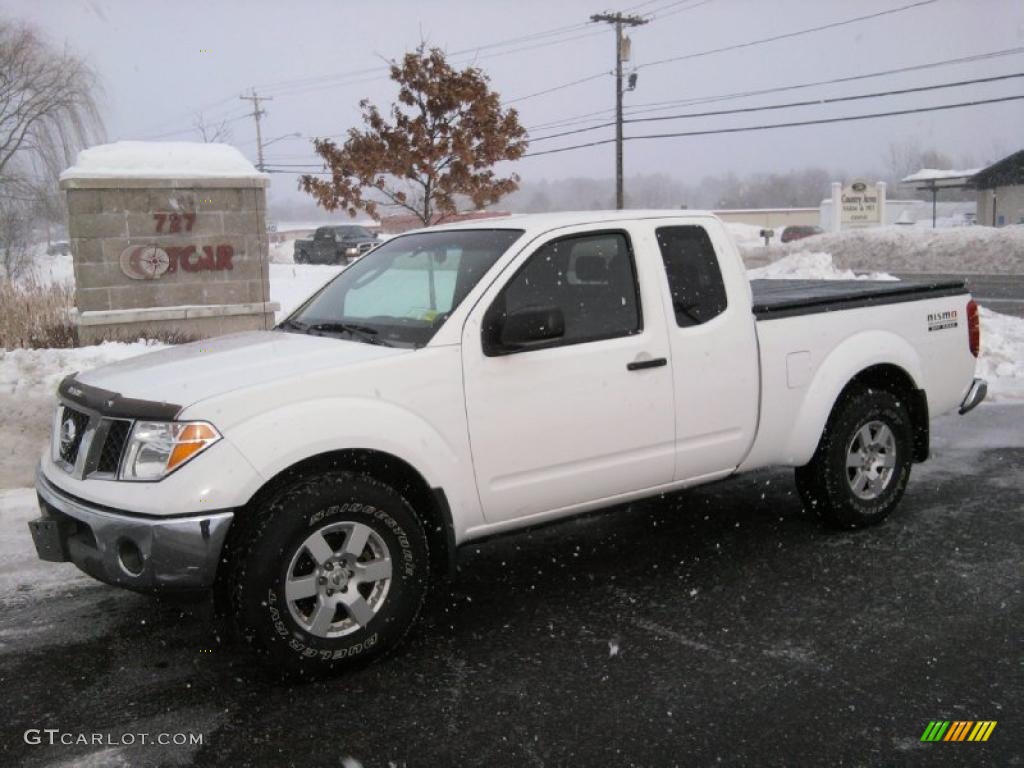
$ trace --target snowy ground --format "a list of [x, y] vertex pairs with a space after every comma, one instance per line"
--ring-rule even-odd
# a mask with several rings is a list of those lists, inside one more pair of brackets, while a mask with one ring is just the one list
[[759, 267], [786, 255], [801, 252], [822, 252], [830, 254], [839, 268], [861, 271], [957, 273], [1008, 274], [1024, 274], [1024, 225], [999, 228], [976, 226], [932, 229], [914, 226], [892, 226], [822, 234], [785, 244], [774, 244], [766, 248], [749, 241], [739, 241], [748, 266]]

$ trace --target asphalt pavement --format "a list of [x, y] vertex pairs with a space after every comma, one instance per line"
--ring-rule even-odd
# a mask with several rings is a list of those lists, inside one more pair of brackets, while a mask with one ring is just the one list
[[963, 273], [959, 274], [939, 273], [918, 274], [904, 273], [895, 273], [902, 279], [923, 278], [966, 279], [974, 298], [983, 306], [1000, 313], [1024, 317], [1024, 274], [983, 274]]
[[[217, 641], [208, 604], [165, 602], [94, 583], [67, 566], [35, 563], [22, 518], [28, 517], [27, 491], [0, 498], [6, 561], [0, 568], [0, 765], [398, 766], [1023, 765], [1024, 737], [1024, 406], [985, 405], [966, 417], [948, 416], [935, 422], [934, 458], [916, 467], [898, 513], [877, 528], [851, 533], [829, 532], [800, 510], [789, 470], [766, 471], [471, 546], [460, 555], [460, 574], [447, 594], [433, 598], [423, 621], [395, 655], [339, 679], [290, 687], [271, 680]], [[987, 743], [921, 743], [921, 735], [932, 720], [997, 721]], [[195, 746], [121, 745], [124, 734], [200, 733], [203, 743]], [[26, 744], [28, 729], [59, 729], [61, 734], [101, 734], [102, 744]]]

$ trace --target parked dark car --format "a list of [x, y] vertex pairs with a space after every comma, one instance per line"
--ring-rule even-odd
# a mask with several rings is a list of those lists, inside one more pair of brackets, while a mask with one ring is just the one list
[[319, 227], [315, 232], [312, 239], [295, 240], [293, 258], [295, 263], [306, 264], [349, 264], [379, 244], [378, 235], [362, 226], [353, 225]]
[[780, 240], [783, 244], [789, 242], [820, 234], [823, 234], [823, 229], [817, 226], [797, 225], [792, 225], [784, 228]]

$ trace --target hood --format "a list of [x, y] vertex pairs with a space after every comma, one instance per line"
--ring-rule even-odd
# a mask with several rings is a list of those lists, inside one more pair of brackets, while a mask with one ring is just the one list
[[204, 399], [257, 383], [261, 384], [291, 378], [299, 381], [309, 373], [408, 353], [412, 350], [385, 347], [335, 338], [276, 331], [253, 331], [219, 337], [163, 349], [91, 370], [76, 376], [77, 381], [132, 398], [176, 404], [185, 407]]

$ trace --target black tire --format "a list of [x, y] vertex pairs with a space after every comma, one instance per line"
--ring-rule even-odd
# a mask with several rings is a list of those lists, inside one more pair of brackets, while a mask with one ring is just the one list
[[[234, 541], [224, 582], [227, 613], [239, 635], [267, 664], [292, 676], [315, 678], [333, 674], [358, 665], [394, 648], [411, 628], [424, 601], [429, 581], [429, 555], [423, 527], [408, 502], [397, 491], [372, 478], [343, 470], [299, 480], [246, 517]], [[332, 556], [347, 558], [328, 573], [306, 545], [318, 532], [329, 545]], [[382, 561], [381, 551], [390, 557], [390, 577], [369, 583], [357, 583], [359, 568]], [[289, 576], [309, 587], [311, 578], [317, 583], [315, 596], [289, 601], [284, 583]], [[362, 597], [366, 611], [379, 599], [369, 619], [358, 623], [353, 612], [339, 601], [332, 609], [332, 601]], [[356, 530], [368, 537], [358, 564], [351, 555], [337, 554], [348, 547]], [[322, 607], [334, 617], [323, 633], [313, 630]], [[341, 573], [349, 574], [342, 585], [320, 580], [342, 578]], [[333, 584], [336, 597], [324, 594]], [[298, 619], [307, 612], [308, 625]]]
[[[898, 397], [887, 391], [864, 389], [847, 394], [834, 408], [811, 462], [795, 470], [796, 484], [805, 508], [831, 526], [846, 529], [858, 528], [879, 523], [889, 515], [903, 496], [910, 474], [913, 450], [913, 428], [908, 410]], [[890, 442], [892, 449], [882, 449], [880, 445], [864, 446], [864, 434]], [[892, 465], [889, 475], [884, 475], [884, 464], [891, 461]], [[848, 468], [848, 457], [852, 463], [859, 459], [862, 464]], [[892, 439], [881, 428], [871, 425], [884, 425]]]
[[302, 251], [298, 252], [300, 253], [295, 254], [293, 261], [298, 264], [303, 264], [308, 263], [308, 256]]

